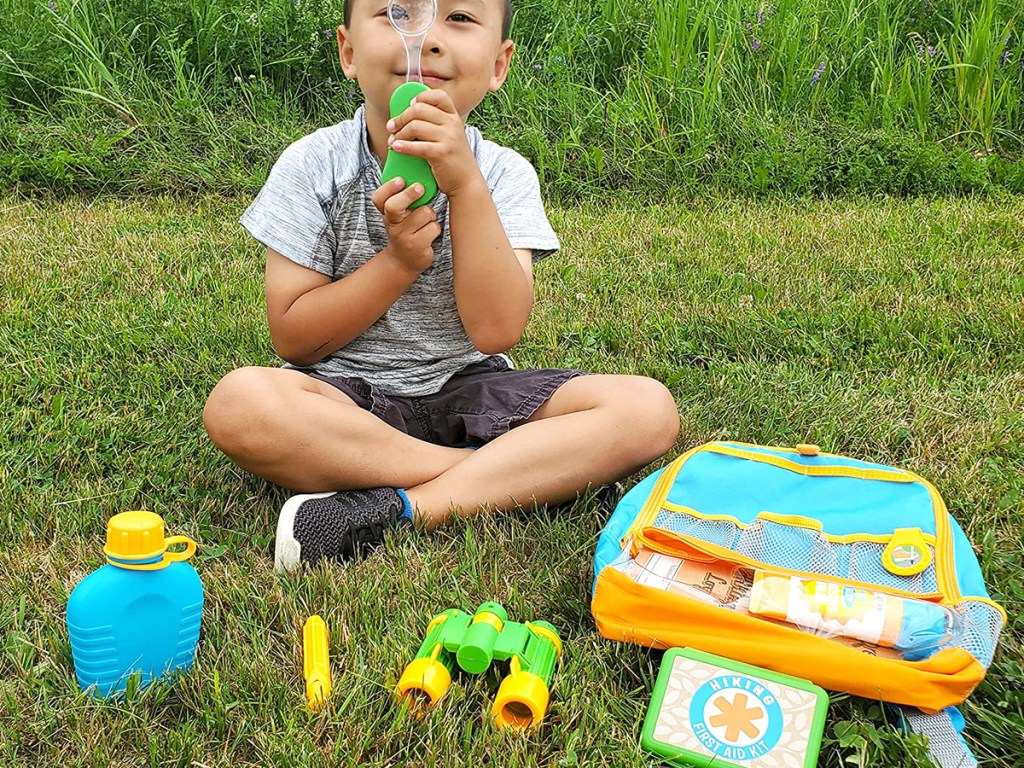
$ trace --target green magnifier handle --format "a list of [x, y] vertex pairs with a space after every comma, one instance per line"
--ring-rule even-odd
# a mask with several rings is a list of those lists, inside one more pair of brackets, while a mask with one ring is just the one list
[[[382, 184], [399, 177], [405, 180], [405, 189], [415, 183], [420, 183], [424, 189], [423, 195], [411, 204], [412, 209], [430, 202], [437, 193], [437, 185], [428, 162], [423, 158], [400, 154], [389, 148], [382, 174]], [[405, 111], [410, 105], [411, 100], [420, 93], [429, 90], [427, 85], [413, 81], [404, 83], [394, 90], [389, 102], [390, 116], [393, 118]]]

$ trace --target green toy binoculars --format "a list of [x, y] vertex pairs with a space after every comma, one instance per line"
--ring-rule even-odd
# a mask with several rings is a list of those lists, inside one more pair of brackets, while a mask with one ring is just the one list
[[501, 682], [490, 714], [499, 727], [536, 727], [545, 716], [549, 700], [549, 686], [556, 662], [562, 651], [561, 640], [554, 626], [544, 621], [521, 623], [508, 621], [506, 611], [498, 603], [486, 602], [471, 615], [456, 609], [450, 609], [434, 617], [428, 625], [425, 639], [414, 659], [405, 669], [398, 682], [395, 696], [420, 710], [433, 706], [448, 690], [456, 662], [466, 672], [478, 674], [487, 670], [493, 660], [510, 660], [510, 673]]

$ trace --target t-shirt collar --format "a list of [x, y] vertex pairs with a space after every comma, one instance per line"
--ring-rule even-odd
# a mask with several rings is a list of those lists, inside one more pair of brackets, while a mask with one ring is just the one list
[[380, 163], [376, 157], [370, 150], [368, 142], [368, 133], [365, 115], [365, 104], [359, 106], [353, 118], [359, 124], [360, 146], [359, 151], [360, 155], [359, 159], [360, 165], [373, 164], [378, 170], [382, 169]]

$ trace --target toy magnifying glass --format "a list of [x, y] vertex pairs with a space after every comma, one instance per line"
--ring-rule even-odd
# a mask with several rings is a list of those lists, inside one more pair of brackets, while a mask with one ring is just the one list
[[422, 84], [421, 65], [421, 51], [426, 35], [436, 19], [437, 7], [436, 0], [390, 0], [387, 9], [389, 20], [392, 26], [400, 35], [406, 48], [407, 62], [406, 78], [408, 82], [416, 81]]
[[[406, 51], [406, 82], [394, 90], [389, 102], [389, 115], [393, 118], [406, 110], [415, 96], [429, 89], [422, 81], [421, 64], [422, 46], [437, 14], [437, 0], [389, 0], [387, 10], [390, 23], [400, 36]], [[429, 202], [436, 195], [437, 185], [428, 162], [422, 158], [400, 154], [389, 148], [382, 174], [382, 183], [398, 177], [404, 178], [406, 188], [418, 182], [424, 187], [424, 192], [410, 207], [418, 207]]]

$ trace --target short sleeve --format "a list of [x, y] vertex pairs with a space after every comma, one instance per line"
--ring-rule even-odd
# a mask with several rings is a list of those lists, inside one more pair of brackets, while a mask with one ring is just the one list
[[333, 276], [336, 245], [334, 229], [330, 224], [315, 183], [306, 163], [308, 140], [299, 140], [284, 151], [272, 168], [266, 182], [256, 198], [239, 219], [242, 226], [258, 241], [296, 263], [326, 275]]
[[535, 169], [527, 160], [513, 150], [506, 147], [486, 178], [500, 219], [512, 248], [532, 249], [534, 263], [554, 254], [560, 247], [559, 241], [547, 218], [541, 197], [539, 181]]

